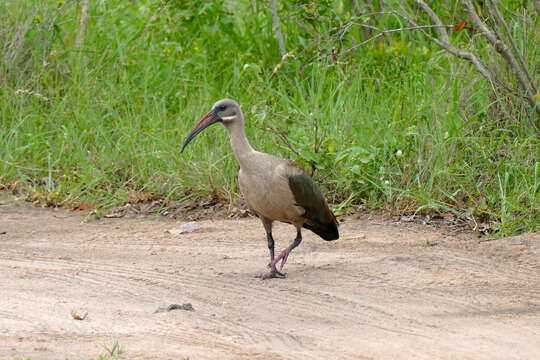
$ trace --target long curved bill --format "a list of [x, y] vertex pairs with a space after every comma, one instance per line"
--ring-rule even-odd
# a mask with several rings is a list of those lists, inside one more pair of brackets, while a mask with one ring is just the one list
[[217, 122], [221, 120], [220, 119], [215, 110], [212, 110], [203, 117], [189, 135], [186, 139], [181, 149], [181, 153], [183, 152], [185, 148], [191, 140], [204, 130], [204, 129]]

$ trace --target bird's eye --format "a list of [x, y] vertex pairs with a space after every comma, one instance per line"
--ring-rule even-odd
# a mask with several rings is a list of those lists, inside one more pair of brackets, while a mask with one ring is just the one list
[[226, 105], [220, 105], [218, 108], [219, 111], [224, 111], [226, 109]]

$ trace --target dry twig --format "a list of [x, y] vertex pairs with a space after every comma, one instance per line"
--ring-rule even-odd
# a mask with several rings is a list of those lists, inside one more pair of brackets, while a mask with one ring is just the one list
[[[482, 75], [489, 81], [493, 83], [497, 80], [495, 78], [488, 69], [473, 53], [459, 49], [452, 45], [447, 32], [443, 29], [439, 29], [438, 32], [440, 39], [433, 37], [421, 29], [422, 33], [429, 39], [441, 47], [455, 56], [465, 59], [471, 62]], [[421, 7], [428, 15], [433, 22], [438, 25], [442, 25], [442, 22], [432, 9], [422, 0], [415, 0], [415, 3]], [[416, 25], [408, 16], [407, 18], [408, 21]]]
[[270, 4], [272, 12], [273, 18], [273, 22], [275, 34], [275, 36], [278, 41], [280, 49], [281, 56], [285, 56], [287, 53], [284, 43], [283, 37], [280, 26], [280, 22], [275, 1], [276, 0], [270, 0]]
[[[535, 109], [538, 116], [540, 116], [540, 103], [536, 103], [535, 94], [530, 90], [534, 89], [534, 86], [531, 87], [527, 80], [526, 76], [509, 50], [509, 48], [502, 40], [498, 38], [494, 32], [489, 30], [485, 23], [480, 19], [471, 1], [469, 0], [462, 0], [462, 5], [468, 14], [473, 24], [490, 43], [495, 49], [505, 60], [516, 77], [520, 86], [524, 92], [525, 96], [531, 107]], [[531, 124], [536, 132], [540, 134], [540, 130], [531, 118]], [[506, 35], [510, 38], [510, 33]], [[496, 6], [493, 2], [493, 6], [496, 7]]]
[[300, 157], [300, 153], [295, 149], [287, 139], [287, 136], [284, 134], [279, 130], [273, 127], [267, 127], [263, 130], [269, 131], [273, 133], [278, 136], [283, 143], [295, 154]]
[[77, 35], [75, 44], [78, 49], [82, 44], [84, 39], [86, 29], [89, 19], [88, 12], [88, 8], [89, 4], [88, 0], [81, 0], [82, 2], [81, 17], [80, 15], [79, 27]]
[[506, 33], [507, 38], [512, 48], [515, 57], [518, 59], [521, 66], [521, 69], [525, 75], [528, 81], [529, 89], [532, 90], [532, 94], [535, 95], [537, 92], [534, 82], [526, 64], [512, 36], [508, 25], [502, 16], [494, 0], [490, 0], [491, 5], [490, 7], [493, 14], [497, 22], [502, 25]]

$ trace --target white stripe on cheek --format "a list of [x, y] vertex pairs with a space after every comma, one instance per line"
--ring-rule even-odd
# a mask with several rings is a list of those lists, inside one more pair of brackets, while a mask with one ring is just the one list
[[227, 120], [231, 120], [237, 117], [236, 116], [236, 115], [232, 115], [234, 116], [222, 117], [222, 120], [229, 121]]

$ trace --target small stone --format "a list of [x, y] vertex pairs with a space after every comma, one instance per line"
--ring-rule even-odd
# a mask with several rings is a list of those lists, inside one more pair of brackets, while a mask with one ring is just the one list
[[165, 233], [172, 235], [177, 235], [191, 233], [195, 231], [197, 227], [197, 226], [196, 222], [192, 221], [190, 222], [184, 223], [175, 228], [165, 230]]
[[179, 226], [180, 234], [191, 233], [195, 231], [197, 227], [197, 226], [196, 222], [192, 221], [190, 222], [184, 223]]
[[185, 303], [181, 305], [177, 304], [172, 304], [166, 307], [160, 307], [153, 313], [157, 313], [168, 312], [174, 310], [176, 310], [195, 311], [191, 303]]
[[87, 317], [88, 313], [88, 311], [76, 310], [72, 310], [71, 313], [72, 318], [76, 320], [83, 320]]

